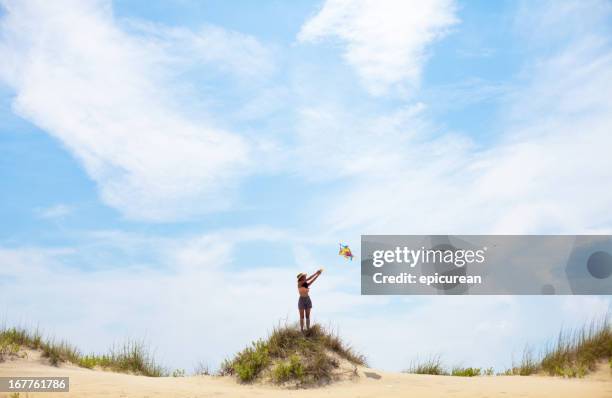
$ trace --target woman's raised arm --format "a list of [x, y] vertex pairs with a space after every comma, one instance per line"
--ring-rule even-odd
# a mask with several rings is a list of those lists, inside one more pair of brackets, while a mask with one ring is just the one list
[[322, 272], [322, 270], [320, 269], [313, 274], [307, 278], [307, 283], [311, 284], [319, 277]]

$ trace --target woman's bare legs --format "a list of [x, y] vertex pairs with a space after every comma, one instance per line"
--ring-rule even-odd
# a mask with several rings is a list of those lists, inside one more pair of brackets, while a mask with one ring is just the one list
[[[300, 321], [300, 327], [302, 332], [303, 332], [304, 326], [304, 320], [305, 310], [301, 308], [299, 309]], [[307, 310], [308, 312], [310, 311], [308, 310]]]
[[305, 311], [306, 321], [306, 327], [308, 331], [310, 328], [310, 316], [311, 308], [307, 308]]

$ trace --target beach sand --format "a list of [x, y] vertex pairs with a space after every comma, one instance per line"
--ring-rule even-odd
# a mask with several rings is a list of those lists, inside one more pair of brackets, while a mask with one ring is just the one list
[[[567, 379], [544, 376], [487, 376], [467, 378], [461, 377], [420, 375], [384, 372], [371, 369], [361, 368], [357, 379], [335, 383], [325, 387], [290, 390], [272, 386], [252, 385], [240, 385], [231, 377], [206, 376], [153, 378], [86, 369], [64, 364], [59, 367], [50, 366], [33, 352], [27, 359], [17, 359], [0, 363], [0, 377], [35, 377], [62, 376], [70, 378], [70, 393], [21, 393], [20, 398], [37, 396], [97, 398], [106, 397], [147, 398], [158, 397], [229, 397], [233, 398], [254, 397], [366, 398], [417, 397], [421, 398], [438, 397], [467, 397], [471, 398], [488, 397], [553, 397], [612, 398], [612, 380], [609, 369], [604, 369], [591, 376], [581, 379]], [[0, 393], [0, 397], [9, 397], [9, 393]]]

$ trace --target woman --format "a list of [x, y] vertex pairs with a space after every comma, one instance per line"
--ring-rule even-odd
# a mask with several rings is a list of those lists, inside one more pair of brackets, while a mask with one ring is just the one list
[[297, 278], [298, 289], [299, 295], [298, 306], [300, 318], [300, 326], [302, 333], [304, 330], [304, 316], [306, 319], [306, 329], [309, 330], [310, 326], [310, 315], [312, 304], [309, 294], [310, 287], [323, 271], [321, 268], [308, 278], [306, 273], [298, 273]]

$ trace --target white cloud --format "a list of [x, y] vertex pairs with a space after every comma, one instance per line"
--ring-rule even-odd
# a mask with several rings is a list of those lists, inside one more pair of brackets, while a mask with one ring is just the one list
[[128, 31], [141, 39], [144, 45], [161, 51], [159, 62], [169, 62], [176, 66], [182, 67], [202, 65], [208, 65], [220, 71], [231, 73], [237, 76], [250, 79], [255, 79], [267, 77], [275, 70], [274, 60], [275, 56], [271, 48], [261, 43], [255, 38], [251, 36], [212, 25], [203, 25], [196, 30], [129, 19], [125, 25]]
[[385, 94], [392, 88], [398, 88], [400, 92], [417, 87], [421, 77], [423, 66], [427, 57], [427, 46], [444, 35], [450, 27], [458, 22], [455, 13], [455, 5], [453, 0], [415, 1], [391, 0], [380, 1], [374, 0], [326, 0], [320, 11], [303, 25], [298, 37], [301, 42], [309, 42], [327, 38], [338, 38], [347, 45], [343, 55], [347, 63], [355, 68], [365, 87], [373, 94]]
[[[612, 192], [608, 187], [612, 177], [612, 170], [608, 148], [612, 147], [612, 96], [612, 58], [609, 39], [596, 34], [602, 28], [595, 24], [589, 33], [574, 37], [546, 58], [538, 57], [526, 66], [519, 82], [503, 89], [509, 93], [502, 103], [500, 120], [502, 135], [484, 150], [475, 141], [451, 135], [436, 140], [428, 136], [430, 129], [415, 128], [415, 124], [397, 127], [409, 137], [415, 137], [404, 142], [397, 139], [393, 154], [402, 154], [401, 159], [384, 170], [373, 168], [374, 173], [362, 172], [356, 182], [338, 194], [330, 211], [324, 214], [327, 230], [346, 231], [367, 231], [371, 233], [530, 233], [610, 233], [612, 221], [608, 208], [612, 200]], [[358, 148], [377, 148], [385, 138], [372, 137], [370, 143], [360, 142]], [[362, 157], [355, 157], [352, 164], [358, 164]]]
[[[455, 162], [461, 161], [460, 156], [471, 143], [468, 139], [453, 134], [437, 135], [427, 115], [427, 108], [422, 102], [403, 107], [391, 112], [376, 113], [352, 108], [346, 109], [340, 104], [323, 104], [316, 106], [300, 108], [296, 124], [297, 144], [294, 153], [292, 166], [297, 168], [308, 180], [336, 180], [351, 177], [347, 184], [350, 188], [359, 186], [361, 181], [371, 178], [381, 181], [392, 181], [397, 174], [403, 170], [407, 172], [423, 173], [431, 166], [442, 168], [450, 166]], [[430, 156], [437, 161], [431, 164], [422, 162], [423, 156]], [[373, 195], [378, 196], [382, 192], [377, 192]]]
[[4, 2], [5, 14], [0, 23], [0, 78], [15, 91], [13, 110], [59, 140], [82, 163], [90, 177], [97, 182], [103, 201], [131, 218], [154, 220], [176, 219], [226, 207], [231, 201], [231, 191], [236, 179], [247, 172], [252, 157], [251, 146], [245, 138], [217, 127], [215, 121], [208, 115], [195, 116], [187, 110], [189, 101], [176, 95], [180, 88], [173, 83], [172, 72], [180, 62], [208, 62], [240, 75], [257, 73], [260, 67], [268, 72], [271, 67], [265, 49], [254, 38], [212, 27], [206, 27], [196, 34], [183, 29], [168, 29], [152, 26], [128, 34], [113, 17], [110, 2], [56, 1]]

